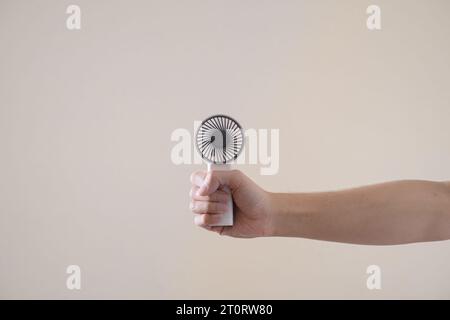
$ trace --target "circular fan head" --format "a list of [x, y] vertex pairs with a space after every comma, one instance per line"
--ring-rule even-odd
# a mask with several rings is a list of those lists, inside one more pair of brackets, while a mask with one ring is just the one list
[[216, 164], [220, 163], [224, 164], [236, 159], [239, 154], [242, 150], [244, 137], [243, 130], [237, 121], [228, 116], [222, 115], [216, 115], [210, 117], [203, 121], [198, 129], [196, 136], [196, 145], [199, 152], [203, 158], [212, 163]]

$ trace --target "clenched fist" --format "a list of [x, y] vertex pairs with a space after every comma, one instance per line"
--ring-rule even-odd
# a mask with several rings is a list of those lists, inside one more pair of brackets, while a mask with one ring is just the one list
[[[194, 220], [195, 224], [209, 230], [217, 232], [221, 234], [236, 237], [246, 237], [246, 238], [271, 235], [272, 231], [271, 208], [271, 194], [262, 189], [240, 171], [234, 170], [230, 171], [200, 171], [194, 172], [191, 176], [192, 187], [190, 193], [191, 202], [190, 207], [192, 211], [195, 215]], [[234, 206], [234, 225], [229, 227], [213, 226], [228, 209], [227, 199], [228, 195], [223, 187], [228, 187], [232, 195]]]

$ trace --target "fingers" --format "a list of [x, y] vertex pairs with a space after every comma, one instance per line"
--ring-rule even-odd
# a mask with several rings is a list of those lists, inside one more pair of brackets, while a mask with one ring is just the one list
[[230, 231], [231, 227], [219, 226], [212, 226], [200, 224], [199, 226], [209, 231], [215, 232], [219, 234], [220, 235], [230, 235]]
[[234, 170], [229, 171], [198, 171], [194, 172], [191, 176], [191, 181], [193, 185], [199, 187], [197, 194], [200, 196], [206, 196], [211, 194], [218, 190], [220, 186], [224, 186], [225, 185], [229, 187], [233, 190], [238, 188], [242, 180], [242, 176], [240, 171]]
[[[208, 230], [222, 234], [229, 234], [230, 227], [213, 226], [221, 222], [225, 213], [229, 212], [229, 205], [230, 191], [233, 192], [238, 188], [244, 179], [243, 175], [239, 171], [234, 170], [230, 171], [196, 171], [190, 177], [192, 185], [190, 192], [191, 203], [190, 206], [191, 211], [195, 213], [194, 220], [195, 224]], [[222, 188], [226, 186], [227, 188]]]
[[199, 196], [198, 193], [199, 187], [195, 186], [193, 186], [190, 191], [189, 197], [193, 200], [200, 201], [204, 201], [221, 202], [225, 203], [227, 202], [230, 195], [226, 192], [221, 190], [217, 190], [217, 191], [209, 195], [205, 196]]
[[203, 180], [204, 182], [207, 172], [205, 171], [196, 171], [192, 173], [190, 177], [190, 180], [193, 186], [201, 187], [203, 184]]
[[214, 231], [218, 231], [224, 227], [212, 227], [210, 226], [220, 222], [222, 218], [222, 214], [211, 215], [213, 214], [196, 214], [194, 218], [194, 223], [198, 226], [202, 227], [206, 227], [209, 230]]
[[201, 201], [192, 201], [191, 204], [191, 211], [198, 214], [221, 214], [225, 213], [229, 211], [228, 206], [226, 203], [217, 202]]

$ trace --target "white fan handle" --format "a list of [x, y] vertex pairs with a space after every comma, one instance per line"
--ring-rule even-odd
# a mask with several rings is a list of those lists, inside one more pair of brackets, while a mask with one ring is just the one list
[[[223, 214], [221, 219], [220, 220], [220, 221], [215, 224], [209, 225], [212, 226], [232, 226], [233, 224], [233, 202], [231, 192], [228, 186], [222, 186], [222, 190], [228, 193], [227, 206], [228, 204], [228, 211], [224, 214]], [[214, 164], [208, 163], [208, 171], [220, 171], [231, 170], [231, 165], [229, 164]]]

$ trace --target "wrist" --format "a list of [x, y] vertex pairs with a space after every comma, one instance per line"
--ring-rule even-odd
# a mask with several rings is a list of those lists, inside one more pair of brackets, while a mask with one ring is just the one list
[[279, 201], [277, 197], [279, 195], [276, 193], [267, 192], [267, 197], [268, 199], [267, 203], [266, 220], [266, 224], [265, 222], [266, 227], [262, 235], [268, 237], [277, 236], [279, 227], [279, 218], [278, 214], [279, 208], [277, 208]]
[[311, 237], [311, 233], [314, 223], [314, 219], [319, 211], [319, 207], [320, 201], [314, 197], [307, 194], [299, 193], [294, 194], [284, 193], [271, 193], [270, 225], [270, 236], [287, 237]]

